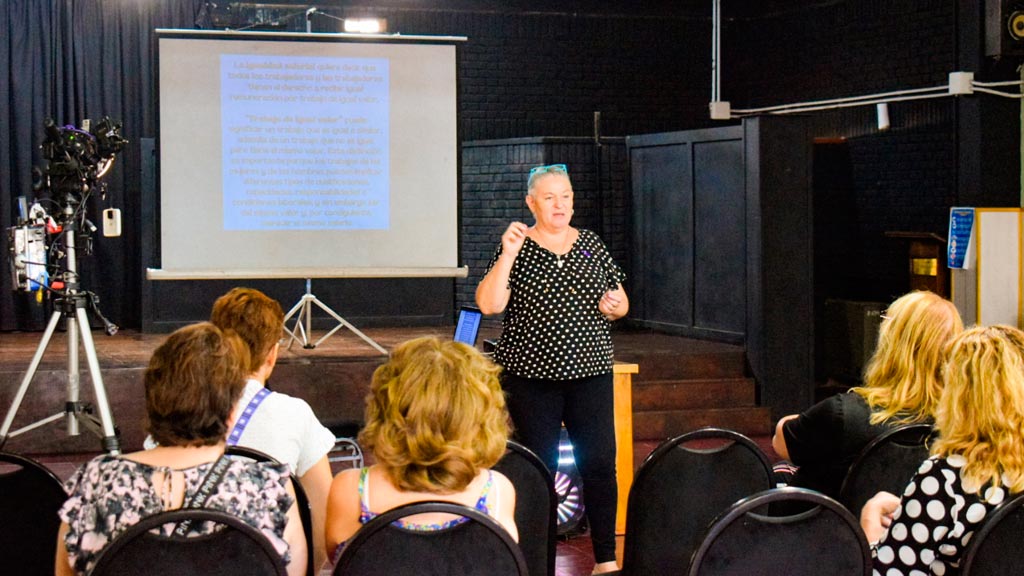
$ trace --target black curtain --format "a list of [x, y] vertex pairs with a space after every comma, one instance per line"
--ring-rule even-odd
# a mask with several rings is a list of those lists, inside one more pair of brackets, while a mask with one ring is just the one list
[[0, 259], [0, 330], [32, 330], [44, 327], [50, 308], [30, 294], [13, 292], [8, 256], [10, 248], [5, 230], [15, 222], [18, 196], [32, 197], [32, 167], [41, 164], [44, 119], [53, 118], [57, 124], [80, 126], [85, 118], [95, 122], [105, 115], [123, 123], [122, 135], [131, 142], [119, 155], [106, 179], [106, 198], [93, 197], [87, 208], [87, 217], [101, 227], [101, 211], [109, 206], [122, 209], [122, 236], [108, 239], [95, 232], [93, 256], [80, 258], [79, 265], [83, 288], [97, 293], [102, 310], [115, 324], [138, 328], [140, 321], [142, 269], [138, 239], [140, 235], [140, 143], [143, 138], [156, 138], [157, 125], [154, 30], [158, 28], [195, 28], [204, 3], [200, 0], [5, 0], [0, 3], [0, 29], [8, 31], [0, 43], [0, 229]]

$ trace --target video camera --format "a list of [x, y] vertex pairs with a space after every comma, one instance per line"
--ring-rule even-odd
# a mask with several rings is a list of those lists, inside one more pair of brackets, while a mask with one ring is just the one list
[[[113, 165], [114, 158], [129, 142], [120, 135], [121, 123], [104, 116], [91, 131], [87, 120], [80, 129], [73, 126], [59, 126], [51, 119], [46, 119], [44, 126], [46, 136], [41, 147], [45, 162], [33, 169], [33, 189], [37, 192], [49, 192], [51, 197], [40, 200], [53, 205], [52, 216], [43, 207], [40, 201], [34, 202], [30, 209], [24, 197], [18, 199], [18, 217], [16, 226], [7, 229], [10, 252], [9, 256], [13, 291], [35, 292], [50, 287], [50, 277], [60, 280], [59, 262], [53, 266], [48, 265], [49, 260], [61, 260], [60, 252], [52, 259], [60, 234], [78, 234], [85, 240], [83, 248], [85, 253], [90, 253], [91, 241], [87, 236], [97, 229], [86, 218], [84, 203]], [[77, 271], [71, 263], [68, 272], [77, 283]], [[74, 238], [69, 238], [64, 242], [73, 247]]]
[[69, 200], [81, 200], [81, 195], [89, 192], [111, 167], [114, 157], [129, 142], [120, 136], [121, 123], [104, 116], [90, 132], [88, 123], [81, 129], [70, 126], [58, 127], [51, 118], [44, 122], [46, 137], [42, 145], [43, 156], [47, 163], [37, 170], [39, 178], [34, 186], [36, 190], [50, 189], [53, 193], [69, 196], [80, 196]]

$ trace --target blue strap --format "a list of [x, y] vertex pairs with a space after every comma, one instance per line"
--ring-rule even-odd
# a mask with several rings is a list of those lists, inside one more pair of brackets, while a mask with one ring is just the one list
[[271, 393], [270, 389], [265, 387], [260, 389], [250, 401], [236, 423], [229, 435], [227, 441], [227, 445], [232, 446], [237, 445], [246, 427], [256, 410], [261, 404], [265, 397]]

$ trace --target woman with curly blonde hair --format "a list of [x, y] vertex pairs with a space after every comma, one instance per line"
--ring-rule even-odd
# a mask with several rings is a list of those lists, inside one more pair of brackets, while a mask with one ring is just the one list
[[[505, 453], [509, 429], [504, 397], [497, 377], [501, 369], [468, 345], [426, 336], [402, 344], [393, 351], [389, 361], [375, 370], [366, 402], [366, 424], [359, 436], [360, 443], [372, 452], [377, 464], [362, 469], [342, 471], [334, 478], [329, 495], [326, 530], [326, 546], [337, 554], [360, 526], [379, 514], [402, 505], [422, 501], [448, 501], [472, 507], [491, 515], [517, 539], [514, 520], [515, 492], [508, 478], [490, 469]], [[405, 527], [413, 529], [436, 530], [445, 526], [451, 519], [421, 517]]]
[[[876, 349], [865, 370], [864, 385], [822, 401], [801, 414], [786, 416], [779, 421], [772, 446], [780, 456], [798, 467], [793, 475], [785, 479], [788, 484], [815, 489], [836, 498], [847, 470], [861, 450], [873, 439], [893, 426], [909, 423], [930, 423], [942, 389], [941, 371], [948, 343], [963, 330], [962, 320], [955, 306], [949, 301], [927, 291], [915, 291], [902, 296], [891, 304], [882, 317]], [[777, 472], [787, 466], [776, 465]]]
[[952, 343], [944, 374], [945, 387], [934, 415], [938, 438], [932, 445], [930, 458], [924, 462], [903, 493], [903, 499], [882, 491], [867, 503], [861, 512], [861, 523], [870, 541], [881, 539], [875, 547], [875, 572], [891, 575], [921, 573], [940, 575], [957, 573], [964, 546], [989, 513], [1012, 494], [1024, 491], [1024, 332], [1008, 326], [970, 328]]

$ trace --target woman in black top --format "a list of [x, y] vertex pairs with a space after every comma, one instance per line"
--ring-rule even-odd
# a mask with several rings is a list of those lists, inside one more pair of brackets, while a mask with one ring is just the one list
[[617, 497], [613, 404], [612, 347], [609, 323], [627, 314], [629, 302], [621, 283], [625, 277], [595, 233], [571, 227], [573, 190], [564, 164], [536, 167], [530, 173], [526, 203], [535, 218], [534, 226], [511, 222], [476, 292], [476, 303], [485, 314], [505, 313], [502, 332], [493, 357], [504, 368], [503, 387], [508, 395], [507, 404], [519, 440], [540, 456], [553, 472], [557, 469], [559, 434], [563, 421], [573, 445], [576, 462], [581, 474], [596, 563], [594, 573], [615, 570], [615, 520]]
[[960, 314], [952, 303], [931, 292], [915, 291], [902, 296], [891, 304], [883, 316], [876, 349], [865, 371], [863, 386], [827, 399], [800, 414], [783, 417], [778, 423], [773, 441], [775, 452], [799, 467], [789, 484], [814, 489], [836, 498], [848, 469], [859, 453], [870, 441], [890, 428], [904, 423], [931, 423], [942, 389], [941, 371], [948, 343], [963, 330]]

